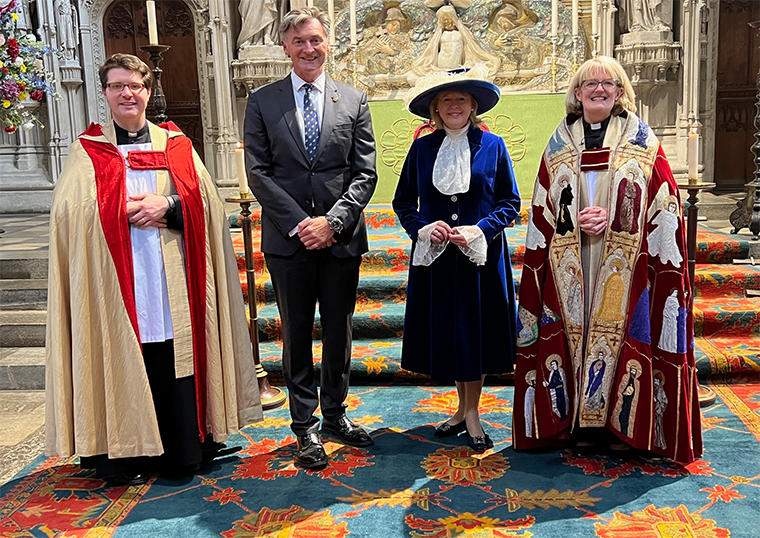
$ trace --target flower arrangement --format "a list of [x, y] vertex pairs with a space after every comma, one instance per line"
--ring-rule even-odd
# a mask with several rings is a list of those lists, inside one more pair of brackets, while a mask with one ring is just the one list
[[16, 7], [16, 0], [12, 0], [4, 7], [0, 7], [0, 120], [5, 126], [5, 132], [14, 133], [19, 126], [27, 130], [32, 129], [35, 122], [43, 126], [31, 111], [25, 109], [24, 102], [28, 99], [40, 102], [46, 94], [56, 98], [60, 98], [51, 83], [53, 74], [44, 70], [43, 57], [54, 52], [52, 48], [36, 40], [34, 34], [21, 34], [17, 29], [18, 14], [14, 11]]

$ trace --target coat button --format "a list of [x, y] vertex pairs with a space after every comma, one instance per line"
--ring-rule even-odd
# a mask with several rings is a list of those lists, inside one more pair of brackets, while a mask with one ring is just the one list
[[457, 202], [458, 199], [456, 195], [452, 195], [451, 197], [451, 201], [453, 202]]
[[453, 213], [451, 217], [452, 221], [454, 221], [458, 220], [458, 216], [456, 213], [454, 215]]

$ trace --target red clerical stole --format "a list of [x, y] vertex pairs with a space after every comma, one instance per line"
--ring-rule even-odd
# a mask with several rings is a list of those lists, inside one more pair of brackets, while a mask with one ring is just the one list
[[581, 155], [581, 172], [594, 171], [600, 171], [607, 170], [609, 166], [610, 147], [604, 147], [602, 148], [584, 150]]

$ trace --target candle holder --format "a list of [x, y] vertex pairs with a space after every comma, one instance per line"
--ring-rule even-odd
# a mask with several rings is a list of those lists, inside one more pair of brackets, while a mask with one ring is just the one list
[[578, 59], [578, 44], [580, 37], [578, 34], [572, 36], [573, 45], [572, 50], [572, 72], [574, 75], [577, 71], [579, 66]]
[[[688, 194], [687, 225], [687, 253], [689, 278], [691, 287], [692, 301], [693, 306], [695, 291], [696, 242], [697, 233], [698, 209], [697, 203], [700, 191], [705, 190], [711, 190], [717, 185], [714, 183], [702, 183], [697, 179], [695, 183], [691, 183], [691, 177], [688, 184], [678, 184], [679, 189], [687, 190]], [[712, 405], [716, 399], [716, 393], [709, 387], [702, 384], [698, 384], [698, 396], [700, 407], [706, 407]]]
[[552, 83], [551, 90], [554, 94], [558, 91], [557, 80], [557, 48], [558, 36], [552, 36], [551, 40], [552, 42], [551, 70], [551, 77]]
[[227, 202], [240, 204], [241, 208], [240, 220], [244, 242], [249, 315], [250, 319], [249, 328], [249, 333], [252, 346], [254, 362], [262, 405], [263, 409], [272, 409], [283, 405], [286, 399], [284, 391], [269, 384], [267, 377], [267, 373], [262, 366], [260, 356], [258, 328], [258, 317], [256, 299], [255, 276], [253, 253], [252, 226], [250, 206], [255, 200], [251, 192], [246, 192], [237, 197], [226, 198]]
[[154, 107], [156, 114], [155, 118], [157, 124], [165, 123], [168, 119], [166, 112], [167, 101], [163, 92], [161, 82], [161, 75], [162, 71], [159, 66], [162, 59], [162, 54], [172, 47], [168, 45], [146, 45], [138, 47], [143, 51], [149, 54], [149, 59], [153, 65], [152, 72], [154, 76], [153, 101]]

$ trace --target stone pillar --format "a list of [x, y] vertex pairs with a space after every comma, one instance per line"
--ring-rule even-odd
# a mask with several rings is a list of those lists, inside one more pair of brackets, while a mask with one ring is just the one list
[[236, 194], [238, 186], [235, 153], [238, 140], [238, 126], [231, 74], [231, 66], [236, 38], [230, 31], [230, 14], [228, 10], [230, 5], [222, 0], [212, 0], [209, 5], [209, 36], [211, 49], [213, 53], [213, 82], [215, 115], [218, 122], [215, 141], [216, 182], [223, 197]]
[[[701, 20], [701, 11], [705, 5], [705, 0], [684, 0], [681, 29], [681, 38], [684, 50], [681, 95], [682, 106], [678, 120], [676, 138], [677, 160], [678, 166], [673, 168], [677, 177], [683, 174], [684, 179], [686, 174], [687, 148], [689, 130], [693, 126], [702, 127], [699, 114], [700, 106]], [[704, 143], [704, 137], [699, 138]]]
[[618, 11], [614, 0], [601, 0], [599, 3], [600, 7], [599, 28], [599, 45], [598, 54], [605, 56], [613, 56], [615, 44], [615, 36], [616, 14]]

